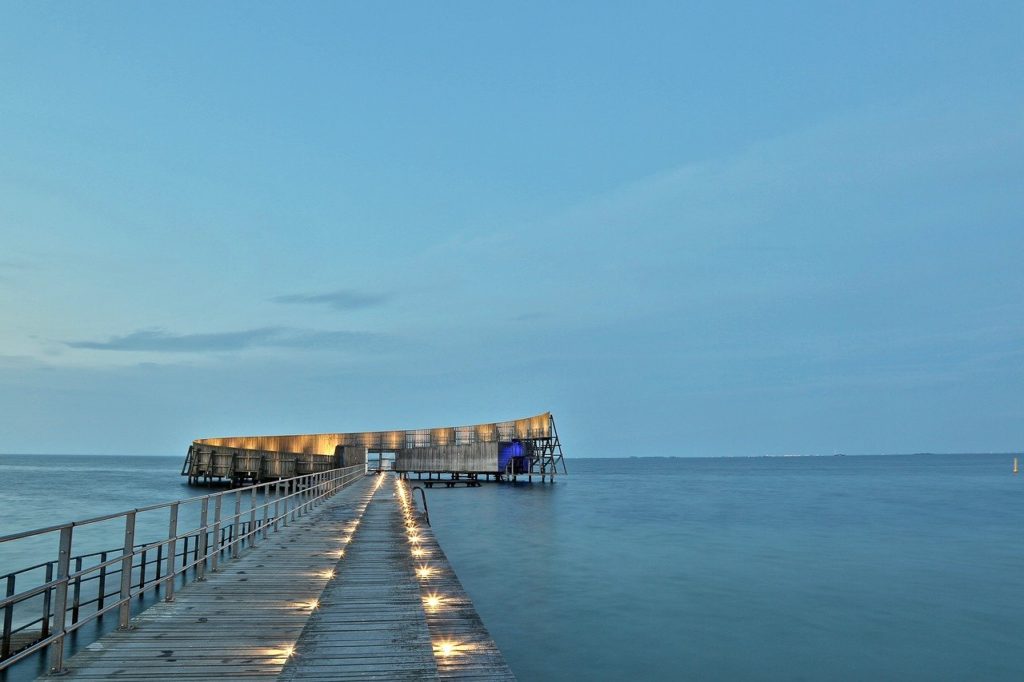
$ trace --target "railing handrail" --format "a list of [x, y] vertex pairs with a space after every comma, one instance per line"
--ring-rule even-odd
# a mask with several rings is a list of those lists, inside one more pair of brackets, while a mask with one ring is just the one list
[[[172, 601], [177, 578], [193, 570], [197, 580], [205, 579], [206, 564], [216, 572], [220, 555], [227, 552], [226, 559], [236, 558], [243, 542], [254, 548], [260, 533], [265, 540], [271, 525], [275, 531], [282, 522], [284, 526], [365, 473], [365, 464], [359, 464], [134, 509], [83, 520], [78, 520], [0, 537], [0, 543], [60, 531], [60, 549], [56, 559], [1, 576], [7, 583], [8, 594], [0, 596], [0, 609], [3, 613], [2, 650], [0, 654], [0, 671], [48, 645], [51, 673], [63, 668], [64, 640], [67, 634], [115, 609], [120, 609], [119, 627], [127, 627], [133, 599], [162, 588], [167, 601]], [[122, 517], [125, 522], [123, 547], [70, 557], [73, 532], [76, 527]], [[13, 607], [41, 595], [44, 614], [30, 623], [42, 623], [41, 637], [18, 651], [11, 653], [12, 633], [23, 630], [26, 626], [12, 627]], [[141, 544], [133, 542], [137, 513], [169, 508], [169, 523], [165, 538]], [[183, 531], [177, 530], [178, 510], [183, 504], [202, 503], [199, 526]], [[14, 593], [17, 576], [24, 572], [46, 567], [46, 578], [42, 584]], [[96, 599], [86, 599], [85, 605], [96, 603], [96, 610], [79, 618], [81, 584], [99, 578]], [[157, 555], [155, 577], [147, 582], [146, 555], [155, 549]], [[120, 590], [107, 594], [104, 579], [120, 573]], [[233, 513], [222, 513], [222, 501], [226, 495], [235, 495]], [[83, 567], [82, 559], [98, 555], [102, 558], [98, 563]], [[267, 487], [262, 504], [257, 505], [257, 491]], [[166, 547], [166, 568], [161, 575], [160, 564]], [[176, 543], [184, 539], [183, 552], [177, 553]], [[188, 538], [196, 539], [190, 558]], [[243, 508], [243, 498], [247, 493], [251, 499]], [[71, 624], [66, 623], [68, 610], [72, 613]], [[55, 605], [51, 615], [51, 592]], [[275, 488], [276, 495], [269, 494], [270, 486]], [[139, 571], [138, 581], [133, 575], [137, 567]], [[141, 555], [138, 566], [133, 560]]]
[[324, 473], [336, 472], [366, 466], [361, 464], [350, 467], [335, 468], [326, 471], [300, 475], [284, 479], [278, 479], [251, 485], [198, 496], [170, 501], [84, 519], [74, 520], [59, 524], [0, 536], [0, 544], [6, 542], [36, 535], [58, 531], [67, 527], [79, 527], [126, 516], [130, 513], [140, 513], [169, 507], [176, 504], [182, 505], [201, 501], [205, 499], [211, 500], [219, 496], [224, 496], [270, 486], [275, 486]]

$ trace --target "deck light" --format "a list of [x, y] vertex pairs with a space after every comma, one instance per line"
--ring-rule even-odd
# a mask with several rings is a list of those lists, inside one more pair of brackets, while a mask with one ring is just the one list
[[440, 596], [435, 593], [427, 595], [424, 599], [426, 606], [430, 608], [435, 609], [439, 606], [442, 600]]
[[442, 657], [446, 658], [456, 653], [459, 646], [459, 644], [451, 640], [442, 640], [434, 644], [435, 651]]
[[433, 572], [433, 568], [423, 565], [416, 569], [417, 576], [421, 578], [426, 578], [430, 576]]
[[412, 556], [417, 557], [421, 557], [427, 554], [427, 551], [421, 547], [417, 546], [411, 550]]

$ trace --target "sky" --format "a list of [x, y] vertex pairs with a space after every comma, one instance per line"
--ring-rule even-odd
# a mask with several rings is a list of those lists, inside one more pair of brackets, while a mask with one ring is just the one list
[[226, 435], [352, 431], [478, 423], [553, 411], [568, 457], [1020, 451], [1024, 440], [1024, 3], [700, 3], [658, 2], [217, 3], [9, 2], [0, 8], [0, 452], [183, 455], [192, 438]]

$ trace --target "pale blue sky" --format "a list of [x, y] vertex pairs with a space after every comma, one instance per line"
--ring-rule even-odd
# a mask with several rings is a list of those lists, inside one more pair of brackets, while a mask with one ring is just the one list
[[209, 3], [6, 3], [0, 16], [0, 452], [181, 454], [192, 437], [429, 426], [509, 418], [553, 410], [571, 456], [1010, 451], [1024, 446], [1024, 7], [1023, 3], [713, 3], [703, 10], [680, 3]]

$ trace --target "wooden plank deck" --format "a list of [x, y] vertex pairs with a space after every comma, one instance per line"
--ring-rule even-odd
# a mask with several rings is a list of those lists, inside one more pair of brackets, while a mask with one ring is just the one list
[[374, 489], [375, 477], [367, 477], [334, 495], [328, 502], [270, 536], [237, 560], [223, 563], [220, 572], [209, 574], [206, 581], [193, 583], [178, 591], [174, 601], [157, 603], [132, 620], [133, 630], [111, 632], [67, 661], [68, 678], [87, 680], [106, 679], [150, 681], [155, 679], [206, 680], [242, 679], [255, 677], [274, 678], [281, 672], [311, 613], [338, 562], [350, 522], [360, 516]]
[[343, 561], [339, 563], [337, 577], [324, 592], [319, 609], [312, 615], [282, 676], [281, 680], [437, 679], [438, 674], [411, 554], [405, 539], [403, 516], [394, 493], [392, 479], [388, 475], [386, 482], [368, 506]]
[[[410, 543], [418, 556], [414, 558], [429, 632], [433, 643], [439, 679], [516, 680], [501, 652], [491, 637], [429, 526], [416, 520], [415, 529], [408, 531], [420, 539], [417, 543]], [[409, 495], [415, 482], [404, 482], [404, 494]], [[408, 496], [406, 504], [412, 504]]]
[[[255, 678], [290, 680], [423, 679], [515, 679], [487, 632], [429, 528], [406, 529], [404, 486], [391, 475], [361, 479], [283, 531], [273, 534], [238, 560], [224, 564], [221, 571], [179, 590], [174, 602], [156, 604], [132, 620], [134, 630], [110, 633], [67, 661], [68, 677], [86, 680], [239, 680]], [[436, 595], [441, 599], [435, 605], [428, 597]], [[411, 543], [408, 534], [419, 536]]]

